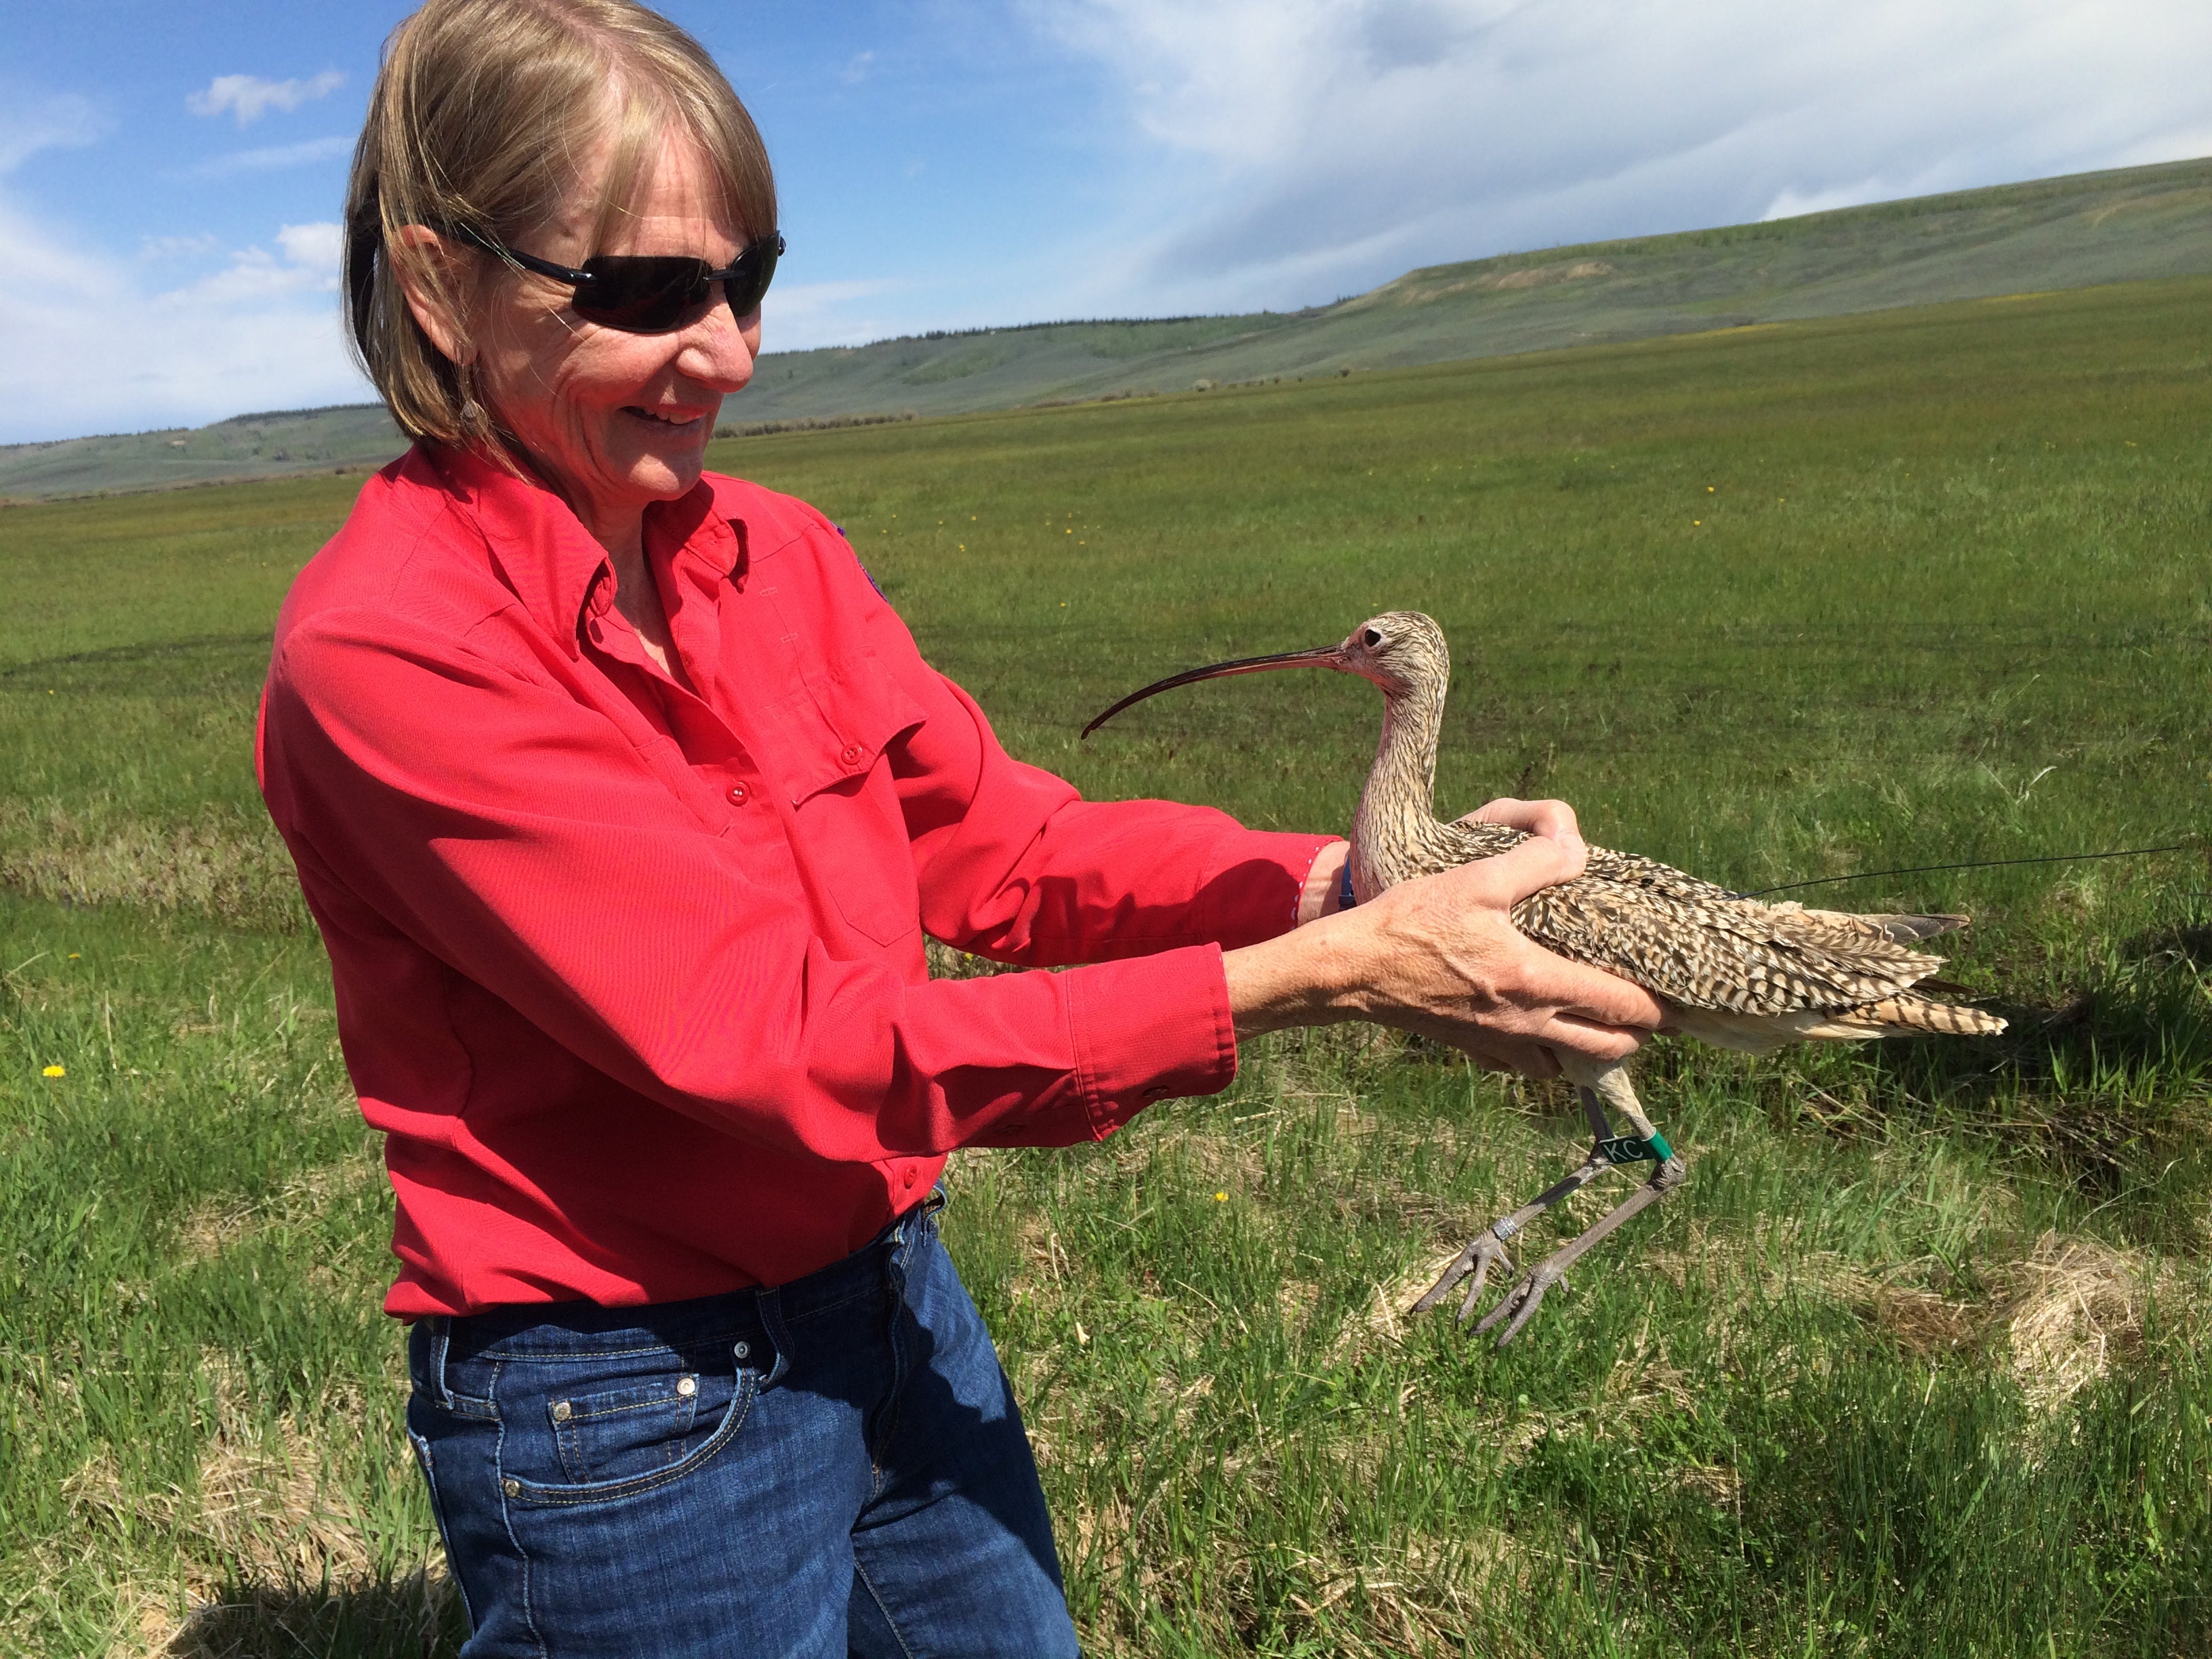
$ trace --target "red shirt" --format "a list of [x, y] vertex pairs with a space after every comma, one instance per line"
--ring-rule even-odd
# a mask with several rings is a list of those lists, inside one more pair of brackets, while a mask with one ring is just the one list
[[[385, 1305], [402, 1318], [573, 1298], [635, 1305], [791, 1279], [851, 1253], [927, 1190], [957, 1146], [1067, 1144], [1103, 1136], [1154, 1099], [1218, 1091], [1237, 1066], [1220, 951], [1287, 930], [1322, 836], [1256, 834], [1217, 811], [1160, 802], [1085, 803], [1066, 782], [1007, 757], [973, 701], [929, 667], [833, 526], [795, 500], [719, 476], [647, 514], [645, 543], [690, 691], [654, 669], [617, 610], [605, 554], [558, 497], [471, 457], [421, 447], [369, 480], [344, 528], [301, 574], [280, 615], [257, 746], [261, 786], [331, 954], [343, 1049], [367, 1120], [386, 1133], [400, 1273]], [[930, 981], [923, 932], [967, 950], [1026, 966], [1091, 963], [1073, 971]]]

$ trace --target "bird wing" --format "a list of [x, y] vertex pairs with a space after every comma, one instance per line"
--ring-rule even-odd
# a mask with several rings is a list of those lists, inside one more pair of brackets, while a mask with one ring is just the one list
[[[1950, 915], [1867, 915], [1750, 900], [1655, 860], [1592, 846], [1583, 876], [1540, 891], [1514, 907], [1512, 920], [1530, 939], [1560, 955], [1624, 975], [1680, 1009], [1765, 1018], [1852, 1012], [1869, 1025], [1929, 1024], [1923, 1009], [1946, 1006], [1905, 994], [1942, 966], [1943, 958], [1909, 946], [1963, 925], [1966, 918]], [[1464, 862], [1496, 855], [1525, 840], [1523, 833], [1497, 825], [1462, 822], [1443, 826]]]
[[1893, 998], [1935, 972], [1943, 959], [1907, 948], [1875, 930], [1849, 931], [1824, 923], [1808, 925], [1802, 911], [1785, 911], [1726, 895], [1711, 900], [1587, 876], [1538, 892], [1515, 908], [1512, 920], [1531, 939], [1561, 955], [1620, 974], [1678, 1006], [1762, 1016], [1850, 1009]]

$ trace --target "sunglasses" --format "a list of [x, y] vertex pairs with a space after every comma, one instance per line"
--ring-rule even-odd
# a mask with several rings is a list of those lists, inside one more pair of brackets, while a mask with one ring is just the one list
[[759, 308], [786, 245], [781, 234], [773, 232], [753, 240], [730, 266], [717, 270], [700, 258], [594, 254], [580, 268], [567, 267], [507, 248], [472, 227], [458, 226], [450, 232], [459, 240], [526, 270], [568, 285], [573, 291], [571, 307], [584, 320], [627, 332], [649, 334], [672, 331], [686, 325], [720, 284], [733, 316], [741, 320]]

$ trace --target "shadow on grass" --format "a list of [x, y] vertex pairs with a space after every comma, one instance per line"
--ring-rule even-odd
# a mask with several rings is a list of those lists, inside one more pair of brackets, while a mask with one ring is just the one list
[[1878, 1080], [1874, 1097], [1893, 1111], [1901, 1107], [1979, 1138], [2047, 1159], [2086, 1194], [2112, 1200], [2181, 1163], [2194, 1164], [2206, 1124], [2205, 1094], [2212, 1073], [2212, 1016], [2203, 975], [2212, 968], [2212, 927], [2167, 928], [2129, 940], [2119, 950], [2119, 969], [2054, 1006], [1990, 1005], [2009, 1025], [1999, 1037], [1964, 1041], [1938, 1037], [1894, 1039], [1872, 1046], [1868, 1059]]
[[162, 1652], [177, 1659], [297, 1659], [307, 1654], [320, 1659], [442, 1659], [457, 1653], [468, 1633], [464, 1608], [450, 1578], [420, 1571], [391, 1583], [338, 1587], [238, 1582], [223, 1585], [214, 1601], [197, 1610]]

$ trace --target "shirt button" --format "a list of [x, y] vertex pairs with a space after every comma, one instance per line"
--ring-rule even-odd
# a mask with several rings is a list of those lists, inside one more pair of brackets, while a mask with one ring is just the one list
[[1163, 1085], [1149, 1085], [1141, 1091], [1144, 1097], [1148, 1100], [1158, 1100], [1166, 1097], [1170, 1093], [1170, 1089]]
[[841, 759], [848, 767], [858, 764], [865, 752], [860, 744], [847, 744], [842, 752]]
[[727, 792], [727, 798], [733, 805], [743, 805], [748, 798], [748, 789], [744, 784], [738, 783], [732, 786]]

